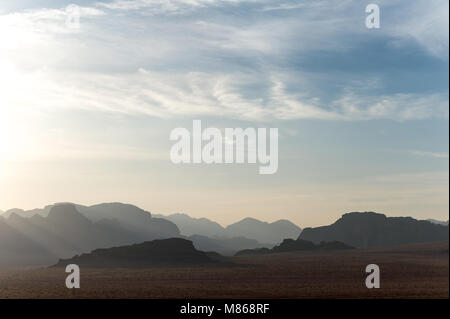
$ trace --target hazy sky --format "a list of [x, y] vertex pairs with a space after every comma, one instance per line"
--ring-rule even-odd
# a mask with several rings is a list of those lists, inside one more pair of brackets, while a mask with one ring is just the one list
[[[50, 0], [0, 0], [0, 210], [19, 207], [28, 209], [62, 201], [90, 204], [115, 201], [132, 203], [155, 213], [183, 212], [198, 217], [208, 217], [226, 225], [248, 215], [270, 221], [287, 218], [304, 227], [331, 223], [343, 213], [351, 211], [376, 211], [391, 216], [406, 215], [418, 218], [448, 219], [449, 209], [448, 71], [449, 66], [448, 1], [417, 1], [395, 0], [377, 1], [381, 11], [381, 29], [365, 28], [365, 7], [371, 1], [154, 0], [72, 1]], [[279, 169], [275, 175], [258, 175], [258, 165], [173, 165], [169, 159], [171, 130], [177, 127], [191, 128], [193, 119], [201, 119], [205, 127], [279, 127]], [[66, 26], [66, 6], [71, 3], [81, 5], [80, 29]]]

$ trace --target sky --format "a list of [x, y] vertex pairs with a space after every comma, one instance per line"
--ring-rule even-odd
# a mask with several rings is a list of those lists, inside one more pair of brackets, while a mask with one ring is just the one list
[[[348, 211], [374, 211], [388, 215], [449, 220], [449, 124], [448, 109], [449, 33], [448, 0], [393, 0], [373, 2], [380, 6], [380, 29], [368, 29], [365, 25], [367, 1], [331, 0], [292, 1], [232, 0], [118, 0], [104, 1], [20, 0], [12, 1], [0, 0], [0, 209], [21, 208], [30, 209], [58, 202], [73, 202], [86, 205], [116, 201], [134, 204], [154, 213], [168, 214], [181, 212], [196, 217], [207, 217], [226, 225], [248, 216], [268, 221], [288, 219], [303, 227], [329, 224]], [[173, 164], [170, 160], [170, 131], [178, 127], [191, 128], [193, 119], [200, 119], [204, 127], [279, 128], [279, 168], [275, 175], [259, 175], [256, 164]], [[69, 3], [79, 5], [79, 29], [67, 24]]]

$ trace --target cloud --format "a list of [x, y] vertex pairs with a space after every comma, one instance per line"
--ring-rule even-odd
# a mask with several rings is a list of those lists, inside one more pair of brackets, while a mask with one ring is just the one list
[[140, 14], [148, 15], [171, 14], [186, 14], [198, 10], [213, 7], [221, 7], [229, 5], [238, 5], [244, 3], [254, 3], [263, 2], [263, 0], [115, 0], [111, 2], [98, 2], [97, 6], [113, 10], [131, 11], [135, 11], [139, 10]]
[[[283, 76], [270, 73], [245, 74], [240, 72], [228, 73], [208, 73], [198, 72], [178, 73], [156, 72], [141, 68], [135, 72], [115, 74], [93, 73], [87, 72], [71, 74], [64, 74], [44, 69], [3, 83], [4, 92], [2, 94], [3, 106], [20, 105], [29, 110], [49, 112], [60, 109], [74, 109], [93, 110], [123, 114], [138, 114], [162, 118], [193, 116], [215, 116], [253, 121], [290, 120], [303, 119], [348, 120], [393, 119], [398, 121], [448, 116], [447, 99], [440, 95], [399, 94], [376, 97], [359, 96], [355, 94], [347, 94], [332, 102], [332, 107], [321, 103], [320, 99], [301, 91], [293, 93], [287, 92]], [[254, 86], [255, 96], [248, 96], [246, 86]], [[23, 94], [24, 88], [28, 94]]]
[[[269, 6], [264, 1], [214, 0], [176, 0], [168, 1], [150, 0], [128, 1], [117, 0], [110, 2], [99, 2], [89, 7], [81, 7], [81, 29], [74, 32], [65, 26], [66, 8], [29, 10], [0, 16], [0, 33], [7, 40], [0, 43], [0, 58], [2, 70], [0, 96], [3, 108], [23, 109], [46, 112], [67, 108], [94, 110], [124, 114], [139, 114], [163, 118], [187, 116], [216, 116], [257, 121], [311, 119], [334, 120], [365, 120], [388, 119], [401, 121], [434, 118], [448, 118], [448, 92], [420, 92], [412, 91], [392, 92], [383, 85], [383, 78], [377, 79], [377, 87], [358, 88], [355, 82], [368, 83], [375, 77], [359, 75], [359, 70], [346, 69], [346, 75], [324, 68], [307, 72], [302, 69], [302, 57], [322, 52], [350, 52], [354, 49], [364, 50], [361, 39], [369, 36], [363, 25], [364, 11], [359, 12], [352, 1], [343, 1], [336, 5], [329, 1], [308, 1], [304, 2], [280, 1]], [[382, 13], [388, 20], [380, 30], [387, 36], [413, 38], [435, 55], [443, 54], [433, 43], [424, 40], [431, 31], [439, 40], [445, 33], [442, 29], [442, 18], [435, 24], [427, 23], [436, 8], [430, 8], [422, 2], [407, 9], [414, 13], [421, 7], [426, 14], [417, 18], [418, 26], [411, 23], [402, 24], [406, 18], [394, 24], [388, 17], [399, 10], [399, 1], [381, 3]], [[339, 78], [341, 88], [332, 94], [327, 92], [326, 83]], [[141, 18], [136, 10], [145, 8], [164, 18]], [[218, 7], [223, 8], [230, 5], [236, 14], [231, 16], [211, 9]], [[165, 17], [168, 11], [182, 11], [187, 14], [182, 17]], [[200, 11], [191, 16], [187, 9]], [[270, 12], [284, 10], [281, 16]], [[442, 2], [436, 1], [438, 7], [444, 6]]]
[[430, 157], [435, 158], [448, 159], [449, 157], [448, 151], [447, 153], [441, 152], [435, 152], [417, 151], [412, 151], [410, 152], [412, 155], [419, 156]]
[[[313, 34], [319, 34], [326, 29], [329, 36], [333, 35], [333, 30], [341, 33], [340, 40], [353, 33], [362, 34], [367, 32], [363, 26], [365, 6], [356, 1], [348, 0], [337, 2], [328, 0], [309, 0], [301, 2], [290, 0], [273, 1], [268, 5], [266, 1], [258, 0], [115, 0], [111, 2], [98, 2], [96, 6], [118, 11], [136, 11], [140, 9], [140, 13], [152, 15], [171, 14], [188, 14], [198, 10], [208, 10], [214, 8], [227, 8], [231, 7], [238, 12], [245, 9], [248, 16], [253, 17], [259, 11], [270, 13], [272, 11], [290, 11], [289, 15], [283, 15], [283, 20], [288, 22], [291, 17], [296, 17], [297, 26], [310, 26], [307, 33], [302, 34], [308, 36], [309, 31]], [[401, 40], [413, 39], [432, 54], [444, 59], [448, 59], [448, 24], [449, 19], [448, 0], [417, 1], [410, 3], [400, 0], [382, 0], [378, 2], [381, 10], [382, 20], [382, 27], [378, 32], [387, 36], [397, 37]], [[261, 21], [268, 21], [268, 15], [259, 17]], [[314, 27], [316, 23], [322, 26]], [[329, 41], [334, 38], [328, 37]]]
[[[43, 9], [31, 10], [27, 10], [20, 12], [11, 13], [0, 16], [1, 27], [19, 30], [28, 30], [33, 29], [34, 32], [44, 32], [51, 33], [66, 32], [70, 31], [64, 23], [71, 11], [65, 8], [54, 9], [42, 8]], [[98, 8], [78, 6], [78, 14], [83, 18], [101, 16], [106, 13]]]
[[350, 92], [333, 102], [334, 108], [339, 111], [348, 119], [358, 120], [373, 119], [393, 119], [401, 121], [426, 119], [431, 118], [448, 118], [448, 96], [444, 94], [399, 94], [375, 96], [359, 96]]
[[392, 24], [392, 34], [399, 37], [409, 39], [413, 39], [425, 48], [431, 54], [443, 59], [448, 60], [449, 50], [449, 2], [446, 0], [433, 0], [431, 1], [418, 1], [412, 2], [402, 8], [402, 12], [395, 11], [403, 23]]

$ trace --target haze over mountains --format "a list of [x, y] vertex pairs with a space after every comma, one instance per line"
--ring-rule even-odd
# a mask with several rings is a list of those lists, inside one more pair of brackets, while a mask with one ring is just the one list
[[305, 228], [302, 232], [297, 240], [286, 239], [280, 244], [272, 248], [246, 249], [240, 251], [235, 255], [258, 255], [285, 252], [325, 250], [337, 250], [350, 249], [355, 247], [362, 248], [377, 246], [393, 246], [407, 244], [448, 240], [449, 230], [448, 224], [438, 223], [422, 220], [417, 220], [410, 217], [386, 217], [385, 215], [372, 212], [355, 212], [345, 214], [332, 225], [313, 228]]
[[[112, 209], [112, 219], [106, 217], [98, 207], [91, 211], [87, 207], [81, 208], [71, 204], [60, 204], [29, 212], [7, 211], [7, 218], [0, 218], [1, 241], [0, 254], [10, 256], [10, 258], [1, 258], [0, 266], [5, 266], [18, 264], [23, 265], [36, 265], [52, 263], [61, 258], [67, 258], [79, 253], [88, 252], [97, 248], [125, 245], [161, 238], [178, 237], [179, 231], [175, 224], [165, 220], [154, 218], [149, 214], [131, 205], [114, 204], [114, 208], [123, 207], [123, 217], [115, 216]], [[80, 213], [78, 209], [82, 210], [84, 214]], [[132, 222], [133, 217], [137, 220]]]
[[94, 223], [99, 222], [104, 222], [114, 220], [120, 223], [122, 227], [130, 231], [144, 234], [146, 237], [150, 232], [156, 238], [160, 237], [163, 238], [169, 235], [178, 235], [179, 231], [177, 226], [166, 219], [156, 218], [151, 215], [151, 213], [129, 204], [115, 203], [106, 203], [90, 206], [86, 206], [69, 203], [57, 203], [59, 204], [49, 205], [41, 209], [35, 209], [27, 211], [20, 209], [12, 209], [5, 212], [3, 216], [8, 218], [13, 214], [24, 217], [32, 217], [37, 215], [43, 217], [47, 217], [53, 208], [62, 206], [71, 205], [75, 207], [78, 212]]
[[224, 227], [217, 223], [206, 218], [193, 218], [185, 214], [173, 214], [168, 216], [160, 215], [153, 215], [155, 216], [169, 220], [176, 224], [179, 228], [181, 234], [186, 236], [197, 235], [212, 237], [223, 237], [227, 238], [242, 237], [255, 240], [263, 244], [270, 245], [274, 245], [287, 238], [297, 238], [302, 229], [288, 220], [279, 220], [272, 223], [265, 222], [249, 217], [228, 226]]
[[[0, 218], [1, 241], [0, 248], [0, 267], [17, 265], [24, 266], [47, 265], [55, 262], [61, 258], [68, 258], [81, 253], [86, 253], [98, 248], [106, 248], [140, 243], [157, 239], [164, 239], [176, 237], [183, 237], [191, 241], [197, 249], [231, 255], [240, 250], [261, 247], [272, 247], [271, 243], [262, 243], [254, 239], [241, 236], [226, 237], [226, 230], [219, 225], [219, 232], [215, 233], [209, 225], [205, 227], [196, 226], [199, 232], [208, 234], [212, 237], [195, 234], [188, 236], [182, 236], [176, 224], [163, 218], [159, 218], [133, 205], [117, 203], [110, 203], [88, 206], [66, 203], [53, 204], [43, 208], [26, 211], [19, 209], [7, 210]], [[250, 234], [263, 235], [269, 224], [255, 220], [257, 225], [266, 227], [259, 230], [252, 228]], [[277, 228], [276, 238], [293, 237], [293, 232], [284, 234], [282, 228]], [[212, 221], [208, 224], [217, 224]]]
[[[16, 209], [5, 212], [0, 218], [0, 267], [33, 266], [52, 265], [60, 259], [65, 259], [100, 249], [138, 244], [160, 239], [178, 238], [192, 243], [193, 247], [198, 250], [230, 255], [243, 250], [254, 250], [249, 254], [303, 250], [308, 246], [312, 249], [342, 249], [349, 246], [360, 248], [375, 246], [386, 246], [425, 242], [448, 240], [448, 226], [426, 221], [416, 220], [410, 217], [390, 217], [372, 212], [344, 214], [341, 218], [331, 225], [301, 230], [289, 221], [281, 220], [271, 223], [264, 222], [251, 218], [247, 218], [226, 227], [205, 218], [195, 219], [183, 214], [176, 214], [168, 216], [154, 215], [133, 205], [114, 203], [86, 206], [62, 203], [28, 211]], [[168, 250], [166, 254], [173, 255], [177, 252]]]

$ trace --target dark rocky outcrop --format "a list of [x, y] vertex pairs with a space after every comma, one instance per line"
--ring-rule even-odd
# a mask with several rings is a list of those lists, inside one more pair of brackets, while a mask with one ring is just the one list
[[313, 228], [305, 228], [298, 238], [311, 241], [317, 243], [324, 241], [339, 241], [352, 246], [359, 247], [386, 246], [425, 242], [448, 240], [449, 230], [448, 226], [440, 225], [421, 220], [417, 220], [410, 217], [386, 217], [385, 215], [372, 212], [352, 212], [344, 215], [332, 225]]
[[106, 249], [96, 249], [90, 253], [59, 261], [54, 267], [64, 267], [69, 264], [76, 264], [81, 267], [104, 268], [128, 268], [151, 267], [177, 267], [203, 265], [213, 264], [218, 262], [209, 257], [207, 253], [196, 250], [191, 241], [179, 238], [171, 238], [173, 239], [156, 240], [128, 246], [115, 247]]
[[316, 245], [310, 241], [299, 239], [295, 240], [291, 239], [285, 239], [282, 243], [276, 246], [271, 249], [264, 248], [254, 249], [249, 249], [240, 251], [234, 256], [255, 255], [262, 255], [276, 253], [294, 252], [303, 251], [307, 251], [340, 250], [353, 249], [355, 248], [343, 243], [335, 241], [333, 242], [322, 242]]

